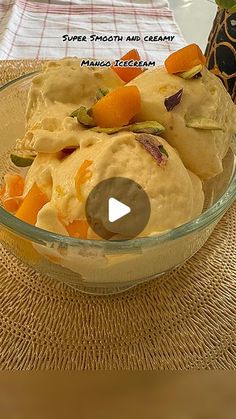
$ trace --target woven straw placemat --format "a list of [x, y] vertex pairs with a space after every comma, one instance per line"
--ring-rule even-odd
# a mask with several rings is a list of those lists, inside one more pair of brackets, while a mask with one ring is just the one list
[[[139, 286], [121, 295], [106, 297], [97, 297], [84, 295], [62, 284], [29, 269], [1, 246], [0, 253], [0, 369], [148, 369], [213, 368], [236, 369], [236, 205], [234, 205], [223, 218], [206, 244], [194, 257], [183, 266], [160, 278]], [[2, 83], [20, 75], [40, 67], [40, 62], [24, 61], [9, 61], [0, 63], [0, 77]]]

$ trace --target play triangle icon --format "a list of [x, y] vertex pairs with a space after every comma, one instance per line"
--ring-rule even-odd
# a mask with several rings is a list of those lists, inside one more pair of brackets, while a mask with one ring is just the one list
[[120, 219], [131, 212], [131, 208], [120, 201], [114, 198], [109, 198], [108, 205], [108, 216], [109, 222], [113, 223], [114, 222]]

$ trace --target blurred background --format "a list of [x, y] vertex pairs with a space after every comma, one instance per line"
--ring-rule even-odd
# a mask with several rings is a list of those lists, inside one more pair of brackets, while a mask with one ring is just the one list
[[214, 0], [169, 0], [170, 7], [174, 12], [175, 18], [188, 44], [189, 43], [197, 42], [204, 52], [206, 46], [207, 40], [211, 29], [213, 20], [216, 14], [217, 7]]
[[[65, 56], [93, 56], [107, 58], [121, 56], [130, 49], [135, 48], [143, 52], [143, 58], [157, 59], [159, 64], [172, 52], [182, 47], [186, 43], [198, 43], [204, 52], [216, 10], [215, 0], [163, 0], [89, 0], [85, 1], [77, 0], [0, 0], [0, 59], [29, 59], [61, 58]], [[117, 34], [128, 35], [152, 34], [166, 36], [174, 35], [173, 43], [169, 41], [161, 42], [113, 42], [109, 43], [73, 42], [63, 42], [62, 36], [66, 34], [75, 35], [89, 35], [93, 33], [103, 35], [113, 35]], [[178, 28], [173, 19], [171, 10], [173, 9]], [[178, 29], [182, 29], [183, 37]]]
[[80, 417], [84, 419], [167, 419], [235, 419], [236, 403], [234, 381], [235, 374], [220, 372], [144, 372], [132, 373], [126, 372], [120, 373], [108, 372], [60, 373], [56, 372], [52, 373], [24, 373], [16, 373], [8, 374], [4, 372], [0, 379], [0, 403], [1, 419], [72, 419]]

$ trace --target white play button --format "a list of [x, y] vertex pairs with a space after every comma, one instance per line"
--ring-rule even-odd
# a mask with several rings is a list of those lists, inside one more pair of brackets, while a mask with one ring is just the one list
[[148, 196], [141, 186], [131, 179], [120, 177], [114, 177], [103, 180], [94, 187], [87, 198], [85, 208], [86, 218], [91, 228], [96, 235], [106, 240], [127, 240], [132, 239], [140, 235], [144, 230], [149, 221], [151, 210], [150, 202]]
[[108, 204], [108, 216], [109, 222], [113, 223], [114, 222], [120, 219], [131, 212], [131, 208], [114, 198], [110, 198]]

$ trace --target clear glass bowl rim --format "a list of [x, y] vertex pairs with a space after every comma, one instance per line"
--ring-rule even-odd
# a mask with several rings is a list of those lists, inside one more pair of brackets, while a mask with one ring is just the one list
[[[161, 243], [178, 239], [198, 230], [199, 231], [206, 227], [221, 217], [234, 201], [236, 198], [236, 170], [227, 189], [220, 199], [211, 207], [198, 217], [183, 225], [160, 235], [136, 238], [130, 240], [118, 241], [91, 240], [83, 239], [83, 240], [53, 233], [33, 226], [18, 219], [13, 215], [6, 211], [4, 208], [0, 207], [0, 225], [10, 231], [29, 240], [39, 244], [54, 243], [58, 243], [64, 247], [68, 246], [75, 247], [86, 247], [102, 248], [105, 250], [117, 252], [134, 248], [154, 246]], [[14, 79], [0, 87], [0, 93], [20, 82], [26, 80], [40, 72], [34, 71]]]

